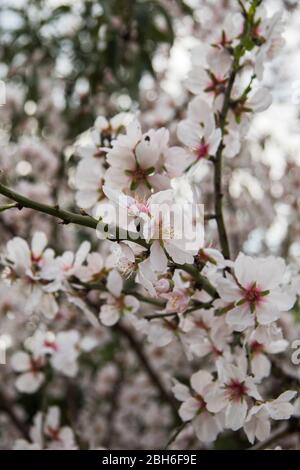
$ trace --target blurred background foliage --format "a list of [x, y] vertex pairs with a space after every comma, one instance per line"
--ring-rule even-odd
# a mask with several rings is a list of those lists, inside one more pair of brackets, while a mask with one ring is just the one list
[[[140, 79], [147, 73], [156, 78], [152, 60], [157, 50], [164, 46], [170, 49], [174, 40], [174, 30], [172, 13], [178, 11], [183, 14], [192, 14], [193, 10], [182, 0], [168, 0], [164, 2], [159, 0], [81, 0], [73, 1], [43, 0], [11, 1], [2, 0], [0, 4], [0, 24], [1, 46], [0, 51], [1, 77], [18, 86], [22, 85], [25, 91], [24, 102], [29, 101], [37, 104], [43, 91], [40, 85], [47, 79], [52, 80], [52, 86], [59, 81], [64, 93], [57, 96], [62, 111], [69, 124], [70, 138], [89, 127], [95, 118], [96, 98], [108, 96], [115, 93], [121, 95], [125, 92], [134, 101], [138, 100]], [[17, 126], [23, 119], [22, 114], [14, 117], [13, 126]]]

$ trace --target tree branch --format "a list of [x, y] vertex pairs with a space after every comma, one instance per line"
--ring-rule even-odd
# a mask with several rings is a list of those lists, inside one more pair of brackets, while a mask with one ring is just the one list
[[144, 352], [141, 344], [137, 341], [135, 337], [127, 327], [123, 325], [120, 322], [114, 326], [114, 330], [118, 331], [126, 338], [134, 352], [135, 352], [140, 361], [150, 378], [158, 390], [163, 401], [168, 403], [175, 416], [178, 417], [177, 404], [175, 399], [169, 393], [165, 388], [164, 384], [161, 381], [159, 376], [152, 366]]
[[[56, 206], [52, 206], [34, 201], [12, 190], [0, 183], [0, 193], [8, 198], [13, 200], [17, 203], [19, 208], [26, 207], [59, 219], [65, 224], [71, 223], [90, 228], [95, 229], [102, 223], [87, 215], [80, 215], [60, 208]], [[210, 284], [208, 280], [202, 276], [197, 268], [192, 265], [179, 265], [174, 263], [174, 265], [177, 269], [181, 269], [190, 274], [197, 282], [200, 287], [201, 287], [213, 297], [217, 297], [218, 295], [214, 287]], [[129, 240], [145, 248], [149, 248], [148, 244], [145, 240], [140, 238], [136, 239], [135, 235], [128, 232], [126, 232], [126, 237], [120, 238], [117, 232], [116, 238], [108, 240], [115, 241]], [[102, 224], [102, 227], [106, 228], [106, 224]]]
[[[39, 212], [44, 213], [59, 219], [65, 224], [74, 224], [90, 228], [95, 229], [100, 225], [105, 229], [108, 225], [102, 224], [91, 216], [78, 214], [65, 210], [61, 209], [57, 206], [52, 206], [34, 201], [12, 190], [0, 183], [0, 193], [8, 198], [17, 202], [20, 210], [23, 207], [32, 209]], [[109, 238], [109, 240], [115, 241], [130, 240], [146, 248], [149, 246], [144, 239], [137, 239], [128, 231], [125, 238], [120, 238], [117, 232], [116, 236], [113, 240]]]
[[11, 421], [21, 434], [23, 438], [30, 441], [30, 436], [27, 427], [23, 421], [19, 419], [19, 418], [15, 413], [13, 409], [14, 404], [9, 401], [1, 391], [0, 392], [0, 410], [1, 410], [7, 414]]
[[177, 268], [182, 270], [186, 272], [192, 276], [197, 282], [198, 286], [204, 289], [207, 293], [211, 295], [211, 297], [216, 298], [218, 297], [218, 294], [216, 290], [212, 284], [203, 276], [195, 266], [187, 264], [183, 265], [176, 266]]
[[226, 259], [230, 259], [230, 250], [228, 238], [223, 215], [223, 202], [222, 179], [222, 155], [224, 147], [224, 139], [226, 123], [226, 120], [230, 105], [230, 99], [236, 75], [238, 61], [234, 60], [231, 73], [229, 77], [228, 83], [225, 94], [223, 105], [220, 116], [220, 126], [222, 134], [222, 139], [217, 150], [214, 162], [214, 195], [215, 199], [214, 203], [215, 207], [215, 216], [217, 224], [220, 242], [223, 254]]

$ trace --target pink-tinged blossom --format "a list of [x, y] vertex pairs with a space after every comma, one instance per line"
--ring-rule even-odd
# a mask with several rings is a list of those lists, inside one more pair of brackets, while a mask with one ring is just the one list
[[105, 184], [121, 190], [129, 189], [137, 192], [142, 195], [149, 195], [152, 187], [157, 191], [165, 189], [170, 185], [168, 177], [164, 177], [161, 173], [163, 162], [163, 154], [167, 149], [169, 134], [166, 129], [162, 129], [155, 131], [150, 131], [143, 135], [138, 121], [132, 121], [128, 126], [126, 135], [120, 135], [116, 141], [112, 142], [112, 149], [107, 152], [107, 161], [110, 166], [105, 175]]
[[52, 262], [47, 264], [44, 268], [42, 272], [42, 278], [50, 282], [47, 286], [47, 290], [50, 292], [54, 292], [61, 289], [63, 290], [67, 288], [68, 284], [68, 280], [73, 276], [76, 276], [77, 272], [81, 270], [83, 264], [87, 257], [91, 247], [91, 245], [88, 241], [84, 241], [80, 246], [76, 253], [69, 251], [64, 252], [63, 255], [56, 257]]
[[24, 297], [24, 312], [29, 315], [34, 312], [38, 312], [49, 318], [54, 318], [58, 311], [58, 305], [53, 295], [47, 291], [43, 278], [43, 270], [49, 265], [53, 263], [54, 257], [54, 250], [46, 248], [48, 243], [46, 235], [42, 232], [36, 232], [33, 236], [30, 247], [25, 240], [19, 237], [15, 237], [7, 243], [7, 252], [4, 257], [4, 262], [6, 266], [5, 278], [11, 282], [16, 282], [20, 284]]
[[61, 414], [60, 409], [56, 406], [49, 407], [45, 416], [42, 412], [39, 412], [35, 415], [33, 425], [30, 430], [30, 436], [31, 442], [21, 439], [17, 440], [14, 445], [14, 450], [40, 450], [44, 449], [53, 450], [76, 450], [77, 446], [75, 442], [75, 438], [73, 430], [68, 426], [61, 426], [60, 422], [61, 420]]
[[225, 413], [225, 426], [235, 431], [241, 428], [245, 422], [249, 406], [248, 404], [251, 399], [262, 400], [254, 382], [253, 378], [247, 375], [247, 360], [242, 354], [238, 359], [238, 365], [227, 363], [224, 359], [220, 359], [217, 363], [218, 371], [218, 381], [214, 384], [214, 388], [208, 397], [207, 407], [210, 412], [217, 413], [223, 410]]
[[269, 257], [265, 258], [253, 258], [240, 253], [234, 264], [233, 270], [233, 274], [227, 274], [225, 278], [220, 278], [216, 287], [221, 298], [215, 302], [215, 306], [226, 312], [226, 322], [236, 331], [244, 331], [246, 328], [255, 326], [256, 324], [267, 325], [279, 319], [281, 313], [289, 310], [293, 306], [295, 299], [286, 293], [281, 286], [286, 269], [284, 261], [280, 258]]
[[184, 422], [188, 422], [191, 421], [196, 435], [201, 442], [211, 442], [215, 441], [218, 435], [222, 430], [222, 421], [218, 415], [210, 412], [207, 408], [207, 401], [211, 392], [213, 389], [213, 378], [211, 374], [204, 370], [200, 370], [200, 371], [192, 375], [190, 380], [191, 384], [191, 389], [177, 381], [172, 389], [177, 400], [182, 401], [182, 403], [179, 409], [179, 415]]
[[260, 404], [252, 407], [249, 412], [244, 426], [244, 430], [249, 441], [253, 444], [256, 438], [260, 441], [264, 441], [269, 437], [271, 429], [270, 419], [277, 420], [288, 420], [294, 412], [294, 406], [289, 402], [294, 399], [297, 394], [295, 391], [288, 390], [280, 395], [278, 398]]
[[130, 295], [126, 295], [122, 293], [123, 285], [123, 281], [121, 276], [116, 270], [112, 270], [109, 274], [107, 280], [107, 288], [108, 292], [102, 293], [101, 297], [104, 301], [104, 303], [100, 309], [100, 314], [99, 316], [102, 323], [106, 326], [111, 326], [118, 322], [121, 316], [127, 313], [133, 314], [138, 310], [139, 306], [139, 302], [134, 296]]
[[177, 133], [179, 139], [187, 148], [190, 154], [189, 165], [194, 164], [215, 155], [221, 140], [221, 130], [215, 127], [214, 117], [213, 112], [207, 103], [199, 97], [195, 97], [191, 102], [188, 109], [188, 116], [186, 120], [180, 122], [178, 126]]

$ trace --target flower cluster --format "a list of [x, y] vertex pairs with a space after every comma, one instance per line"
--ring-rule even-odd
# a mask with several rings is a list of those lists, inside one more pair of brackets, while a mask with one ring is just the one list
[[[125, 448], [131, 447], [142, 429], [146, 429], [141, 446], [159, 447], [174, 424], [177, 412], [184, 425], [172, 445], [185, 445], [209, 447], [226, 431], [245, 434], [251, 444], [268, 439], [273, 422], [297, 416], [293, 402], [297, 394], [295, 379], [286, 365], [285, 352], [298, 329], [291, 312], [299, 298], [299, 278], [281, 256], [248, 256], [246, 246], [236, 246], [232, 256], [224, 211], [224, 175], [241, 156], [254, 114], [265, 111], [272, 103], [272, 95], [262, 82], [266, 63], [274, 58], [284, 43], [281, 13], [270, 16], [260, 0], [238, 2], [220, 27], [192, 50], [190, 71], [185, 81], [186, 113], [180, 114], [175, 126], [144, 129], [143, 114], [121, 112], [110, 118], [99, 116], [92, 127], [78, 137], [74, 145], [69, 182], [75, 193], [76, 212], [65, 211], [54, 193], [49, 205], [10, 191], [1, 183], [0, 193], [16, 202], [5, 209], [32, 209], [60, 219], [63, 225], [77, 224], [82, 229], [74, 236], [68, 234], [60, 240], [60, 231], [48, 227], [31, 230], [23, 237], [14, 235], [1, 248], [3, 303], [7, 332], [13, 319], [20, 324], [9, 358], [11, 370], [9, 383], [14, 385], [14, 394], [31, 394], [38, 399], [44, 395], [63, 407], [64, 391], [71, 397], [65, 417], [57, 405], [37, 409], [30, 415], [33, 425], [23, 439], [15, 439], [14, 449], [77, 449], [86, 440], [90, 448], [109, 447], [113, 440]], [[21, 329], [37, 314], [40, 320], [29, 336]], [[57, 165], [51, 163], [53, 153], [44, 151], [46, 164], [56, 175]], [[205, 198], [208, 182], [214, 187], [210, 198]], [[85, 400], [85, 406], [78, 412], [76, 404]], [[98, 229], [89, 236], [86, 228]], [[122, 433], [129, 421], [133, 427]], [[144, 369], [136, 366], [135, 355]], [[86, 431], [92, 418], [92, 431]]]

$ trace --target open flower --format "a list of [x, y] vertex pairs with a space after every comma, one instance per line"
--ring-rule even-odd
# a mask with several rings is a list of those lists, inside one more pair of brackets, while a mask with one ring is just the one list
[[214, 388], [211, 392], [208, 397], [207, 407], [210, 412], [217, 413], [223, 410], [225, 411], [225, 426], [235, 431], [239, 429], [243, 426], [246, 419], [249, 403], [253, 397], [256, 400], [261, 400], [261, 397], [257, 390], [256, 386], [252, 377], [247, 376], [247, 359], [241, 356], [238, 365], [231, 364], [220, 358], [218, 362], [218, 374], [219, 380], [214, 384]]
[[260, 441], [267, 439], [270, 434], [271, 427], [270, 422], [270, 418], [277, 420], [286, 420], [290, 418], [294, 411], [294, 407], [290, 402], [298, 393], [290, 390], [283, 393], [277, 398], [252, 407], [249, 412], [246, 421], [244, 425], [244, 429], [249, 441], [253, 444], [256, 437]]
[[195, 97], [191, 102], [188, 109], [188, 118], [185, 120], [180, 122], [178, 126], [177, 133], [179, 140], [186, 145], [189, 150], [190, 156], [190, 165], [215, 155], [221, 140], [221, 130], [216, 128], [214, 118], [213, 112], [207, 103], [199, 97]]
[[271, 367], [271, 362], [269, 358], [268, 359], [268, 354], [277, 354], [282, 352], [286, 350], [288, 346], [288, 341], [284, 340], [282, 336], [282, 331], [278, 329], [280, 332], [275, 339], [271, 337], [267, 338], [266, 334], [262, 336], [262, 330], [254, 330], [250, 335], [248, 341], [250, 357], [251, 369], [256, 381], [261, 381], [264, 377], [268, 377], [270, 375]]
[[112, 270], [108, 276], [106, 285], [108, 292], [102, 293], [101, 298], [106, 301], [102, 306], [100, 310], [100, 319], [102, 323], [106, 326], [111, 326], [117, 323], [122, 315], [129, 313], [133, 314], [138, 310], [139, 306], [139, 302], [134, 296], [130, 295], [126, 295], [122, 293], [123, 285], [123, 281], [121, 276], [116, 270]]
[[257, 323], [263, 325], [269, 324], [277, 320], [282, 312], [289, 310], [293, 305], [295, 300], [294, 297], [284, 292], [280, 286], [281, 285], [286, 268], [284, 261], [279, 258], [270, 257], [264, 258], [253, 258], [240, 253], [234, 264], [234, 275], [227, 274], [227, 277], [218, 281], [217, 289], [221, 299], [216, 301], [215, 305], [227, 311], [226, 318], [227, 323], [236, 331], [243, 331], [248, 327], [252, 327]]
[[21, 439], [17, 440], [14, 446], [14, 450], [39, 450], [43, 449], [60, 450], [76, 450], [77, 448], [73, 431], [69, 426], [61, 426], [60, 422], [61, 420], [61, 414], [60, 409], [56, 406], [51, 406], [45, 415], [41, 412], [38, 412], [35, 416], [33, 425], [30, 430], [30, 436], [31, 442]]
[[91, 244], [85, 240], [80, 246], [76, 253], [69, 251], [64, 252], [61, 256], [55, 258], [52, 262], [47, 264], [44, 268], [42, 272], [43, 279], [48, 280], [47, 291], [52, 292], [62, 289], [62, 290], [66, 289], [69, 280], [72, 276], [76, 276], [77, 272], [81, 270], [83, 264], [86, 259], [91, 247]]
[[35, 393], [40, 387], [44, 381], [45, 376], [43, 370], [46, 363], [45, 357], [43, 353], [37, 354], [30, 354], [26, 352], [22, 351], [18, 351], [13, 355], [11, 359], [11, 363], [13, 370], [20, 374], [16, 381], [16, 387], [20, 392], [25, 393]]
[[162, 169], [162, 162], [161, 160], [163, 153], [167, 148], [167, 144], [169, 136], [167, 129], [161, 129], [157, 131], [151, 131], [143, 135], [139, 124], [135, 119], [129, 124], [126, 135], [120, 135], [112, 144], [112, 149], [107, 152], [107, 161], [110, 166], [105, 175], [105, 183], [111, 187], [120, 189], [122, 191], [128, 189], [135, 191], [142, 195], [150, 194], [150, 189], [160, 190], [169, 187], [169, 179], [158, 173], [158, 169]]
[[58, 305], [53, 295], [47, 291], [47, 287], [44, 282], [43, 271], [54, 262], [54, 250], [46, 248], [48, 243], [46, 235], [42, 232], [35, 232], [32, 238], [31, 246], [23, 239], [19, 237], [15, 237], [7, 243], [7, 253], [4, 258], [4, 262], [7, 267], [5, 278], [10, 281], [19, 283], [22, 288], [22, 292], [24, 296], [24, 310], [26, 314], [40, 313], [49, 318], [54, 318], [58, 310]]
[[180, 383], [176, 383], [172, 390], [175, 396], [178, 400], [183, 402], [179, 410], [179, 415], [183, 421], [191, 421], [196, 434], [198, 438], [201, 442], [211, 442], [215, 441], [217, 436], [222, 430], [221, 420], [218, 416], [210, 412], [207, 407], [207, 401], [213, 387], [213, 378], [211, 374], [203, 370], [201, 370], [191, 376], [191, 390], [186, 386]]

